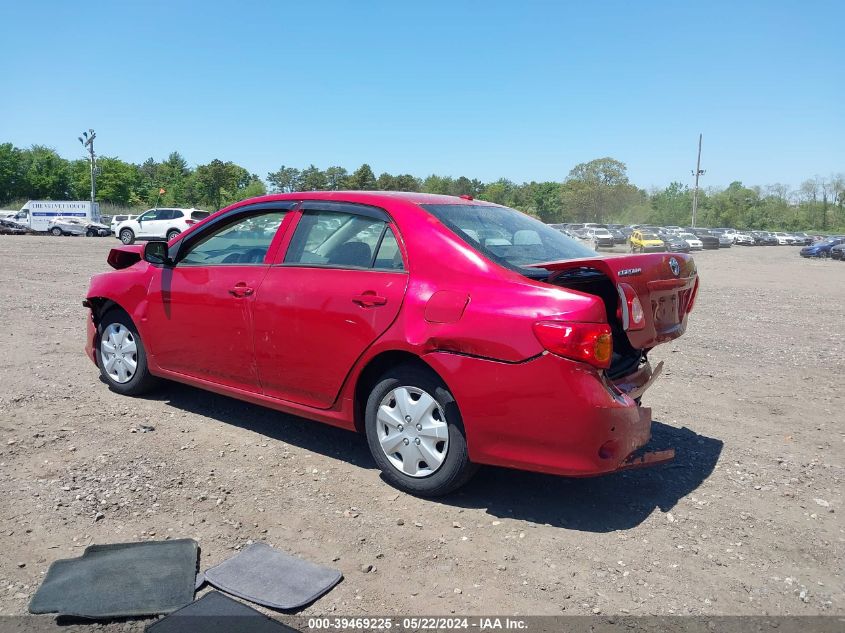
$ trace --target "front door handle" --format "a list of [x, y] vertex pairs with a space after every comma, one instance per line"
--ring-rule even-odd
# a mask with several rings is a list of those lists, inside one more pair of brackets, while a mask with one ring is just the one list
[[387, 298], [377, 295], [371, 291], [365, 292], [353, 298], [353, 302], [362, 307], [372, 307], [385, 305], [387, 302]]
[[248, 286], [243, 282], [239, 282], [234, 287], [229, 289], [230, 294], [236, 297], [244, 297], [252, 295], [254, 293], [254, 289]]

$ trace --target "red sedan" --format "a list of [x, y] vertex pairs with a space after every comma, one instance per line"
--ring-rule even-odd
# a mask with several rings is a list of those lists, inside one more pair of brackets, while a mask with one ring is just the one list
[[445, 494], [466, 482], [480, 463], [572, 476], [595, 475], [672, 458], [671, 450], [650, 454], [641, 450], [651, 436], [651, 410], [640, 406], [640, 396], [656, 377], [646, 357], [651, 347], [682, 335], [698, 291], [697, 271], [691, 256], [667, 253], [603, 257], [548, 226], [515, 210], [469, 198], [393, 192], [311, 192], [266, 196], [237, 203], [213, 215], [168, 242], [114, 248], [107, 259], [115, 271], [94, 276], [84, 304], [91, 309], [86, 350], [112, 389], [125, 395], [140, 395], [162, 377], [366, 434], [373, 457], [392, 485], [419, 495]]

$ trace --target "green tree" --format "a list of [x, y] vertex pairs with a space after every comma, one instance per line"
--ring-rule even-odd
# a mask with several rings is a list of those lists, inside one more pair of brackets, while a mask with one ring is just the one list
[[312, 164], [302, 171], [299, 178], [299, 191], [315, 191], [326, 190], [328, 187], [328, 182], [325, 173]]
[[22, 151], [22, 173], [23, 171], [25, 197], [33, 199], [67, 199], [70, 191], [70, 169], [68, 161], [62, 158], [52, 149], [44, 146], [34, 145], [30, 149]]
[[273, 191], [279, 193], [299, 191], [300, 187], [301, 173], [299, 169], [288, 167], [282, 165], [277, 171], [268, 173], [267, 179], [270, 184]]
[[200, 195], [199, 202], [203, 205], [218, 209], [243, 197], [242, 192], [257, 179], [245, 169], [231, 162], [225, 162], [215, 159], [207, 165], [198, 166], [194, 174], [198, 191]]
[[346, 187], [351, 190], [359, 190], [368, 191], [377, 189], [377, 183], [376, 178], [370, 166], [365, 163], [349, 176], [346, 183]]
[[348, 173], [345, 168], [337, 166], [331, 166], [325, 170], [326, 184], [326, 188], [329, 190], [336, 191], [343, 188], [348, 177]]
[[23, 154], [20, 149], [14, 147], [12, 143], [4, 143], [0, 145], [0, 203], [4, 203], [17, 198], [26, 197]]
[[625, 164], [609, 157], [604, 157], [576, 165], [570, 172], [561, 189], [561, 204], [565, 215], [581, 221], [603, 222], [610, 218], [620, 215], [629, 207], [641, 201], [644, 194], [629, 183]]

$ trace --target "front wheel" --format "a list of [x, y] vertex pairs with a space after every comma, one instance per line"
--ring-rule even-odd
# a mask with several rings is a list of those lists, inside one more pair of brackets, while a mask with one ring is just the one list
[[97, 235], [96, 231], [92, 229], [88, 229], [86, 232], [86, 237], [94, 237]]
[[365, 426], [369, 448], [385, 479], [392, 485], [411, 494], [429, 497], [444, 495], [464, 485], [477, 469], [469, 460], [463, 423], [457, 404], [445, 384], [430, 370], [410, 365], [396, 367], [381, 377], [370, 392], [365, 411]]
[[113, 309], [104, 315], [98, 327], [99, 346], [98, 351], [98, 362], [102, 376], [112, 390], [125, 395], [139, 395], [149, 390], [158, 381], [149, 373], [145, 349], [136, 327], [129, 316], [121, 310]]
[[50, 233], [54, 236], [60, 236], [63, 234], [62, 230], [58, 227], [53, 227], [50, 231]]
[[134, 243], [135, 239], [134, 233], [131, 229], [125, 228], [120, 231], [120, 239], [122, 243], [126, 245], [130, 245]]

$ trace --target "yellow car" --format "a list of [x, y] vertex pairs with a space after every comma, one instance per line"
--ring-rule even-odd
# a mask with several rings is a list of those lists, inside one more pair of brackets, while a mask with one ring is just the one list
[[654, 233], [642, 230], [635, 230], [630, 237], [630, 249], [632, 253], [638, 252], [642, 253], [649, 252], [663, 252], [667, 250], [665, 243]]

